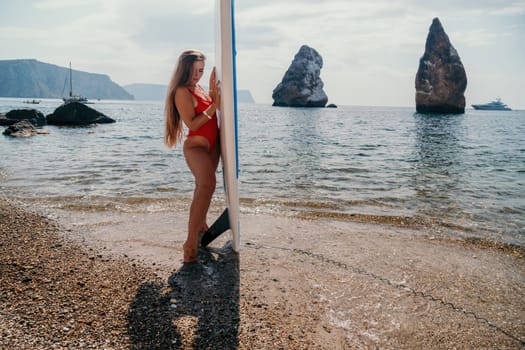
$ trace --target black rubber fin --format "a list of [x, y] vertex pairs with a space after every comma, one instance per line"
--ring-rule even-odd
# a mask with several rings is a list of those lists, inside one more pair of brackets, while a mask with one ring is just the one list
[[228, 211], [227, 207], [220, 216], [204, 234], [201, 240], [201, 246], [205, 247], [227, 230], [231, 228], [230, 225]]

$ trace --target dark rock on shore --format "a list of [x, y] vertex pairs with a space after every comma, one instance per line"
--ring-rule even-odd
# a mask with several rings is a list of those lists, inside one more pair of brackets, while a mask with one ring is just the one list
[[91, 108], [81, 103], [76, 102], [72, 102], [60, 106], [51, 114], [46, 117], [48, 125], [67, 126], [83, 126], [93, 124], [115, 123], [115, 120], [94, 109]]
[[32, 136], [38, 134], [48, 134], [48, 132], [41, 130], [37, 130], [31, 122], [27, 120], [21, 120], [9, 126], [4, 130], [3, 134], [8, 136], [19, 137], [23, 137]]
[[273, 106], [306, 107], [324, 107], [329, 99], [323, 89], [324, 85], [320, 77], [320, 71], [323, 65], [323, 61], [321, 56], [316, 50], [305, 45], [303, 45], [295, 56], [290, 66], [286, 72], [281, 82], [273, 91], [272, 97], [274, 101]]
[[0, 114], [0, 126], [6, 126], [11, 125], [17, 121], [15, 121], [6, 118], [5, 114], [1, 113]]
[[35, 126], [42, 126], [46, 124], [46, 119], [44, 115], [40, 111], [33, 109], [19, 109], [15, 110], [11, 110], [4, 115], [0, 116], [0, 125], [5, 126], [12, 125], [19, 122], [23, 120], [27, 120]]
[[330, 104], [329, 104], [325, 107], [328, 108], [337, 108], [337, 105], [336, 105], [332, 103]]
[[434, 18], [427, 37], [424, 56], [421, 57], [415, 81], [416, 94], [415, 98], [416, 102], [416, 111], [422, 113], [464, 113], [465, 107], [465, 98], [464, 93], [467, 86], [467, 80], [466, 73], [458, 53], [451, 43], [438, 18]]

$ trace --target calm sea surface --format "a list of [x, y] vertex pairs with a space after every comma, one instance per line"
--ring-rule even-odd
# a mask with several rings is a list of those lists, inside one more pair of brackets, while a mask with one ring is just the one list
[[[462, 115], [421, 115], [414, 112], [414, 108], [341, 106], [336, 109], [314, 109], [280, 108], [256, 104], [240, 104], [239, 109], [240, 172], [242, 211], [246, 213], [270, 213], [311, 217], [333, 217], [344, 220], [358, 217], [377, 221], [400, 218], [489, 238], [525, 245], [525, 111], [497, 112], [468, 110]], [[129, 101], [97, 101], [92, 107], [117, 120], [115, 124], [78, 128], [45, 127], [51, 134], [25, 138], [11, 138], [0, 134], [0, 194], [45, 208], [80, 210], [160, 211], [178, 209], [185, 210], [191, 197], [193, 181], [184, 161], [181, 147], [171, 150], [163, 146], [163, 106], [161, 102]], [[19, 99], [0, 99], [0, 113], [17, 108], [35, 108], [47, 115], [60, 104], [60, 100], [44, 100], [38, 105], [26, 105]], [[215, 201], [221, 201], [223, 190], [219, 185]]]

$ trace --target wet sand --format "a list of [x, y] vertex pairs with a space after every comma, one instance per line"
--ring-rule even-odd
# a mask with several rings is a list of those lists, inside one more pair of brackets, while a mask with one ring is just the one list
[[61, 348], [152, 349], [426, 349], [475, 348], [521, 349], [525, 347], [525, 259], [523, 250], [478, 240], [453, 238], [428, 229], [335, 220], [314, 220], [247, 214], [242, 216], [242, 244], [239, 256], [232, 251], [225, 236], [213, 243], [211, 249], [199, 251], [201, 263], [182, 265], [181, 247], [185, 237], [186, 218], [184, 213], [81, 213], [59, 212], [53, 220], [0, 201], [1, 268], [0, 317], [0, 348], [41, 349]]

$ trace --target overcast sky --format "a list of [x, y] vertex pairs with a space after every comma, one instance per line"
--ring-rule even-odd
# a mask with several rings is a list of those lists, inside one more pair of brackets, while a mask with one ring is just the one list
[[[306, 44], [316, 49], [325, 60], [321, 75], [330, 102], [342, 105], [399, 106], [414, 106], [414, 80], [432, 19], [438, 17], [464, 64], [468, 80], [466, 93], [467, 104], [487, 102], [499, 96], [513, 108], [525, 108], [525, 0], [264, 0], [236, 0], [236, 13], [238, 85], [242, 89], [249, 89], [257, 103], [272, 103], [271, 95], [302, 44]], [[141, 82], [167, 84], [179, 53], [186, 48], [199, 48], [208, 54], [207, 69], [213, 65], [214, 43], [214, 0], [152, 0], [144, 1], [122, 0], [44, 0], [38, 1], [0, 0], [0, 59], [30, 58], [66, 67], [71, 60], [74, 69], [108, 75], [120, 85]]]

